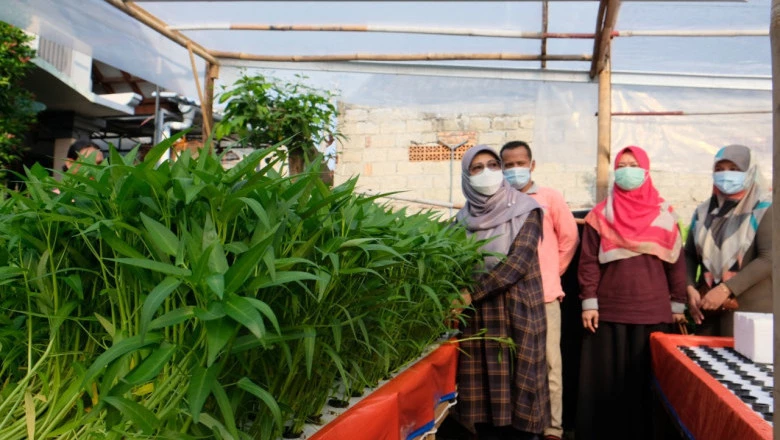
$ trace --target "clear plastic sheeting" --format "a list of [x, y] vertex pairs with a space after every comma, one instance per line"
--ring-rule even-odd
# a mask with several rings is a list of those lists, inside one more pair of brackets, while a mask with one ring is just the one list
[[[104, 1], [88, 0], [55, 1], [51, 0], [3, 0], [0, 9], [0, 19], [27, 31], [70, 48], [143, 79], [186, 96], [197, 97], [189, 55], [186, 49], [180, 46]], [[196, 66], [202, 79], [206, 64], [196, 56]], [[178, 8], [185, 8], [187, 4], [179, 3]]]
[[541, 83], [535, 101], [534, 135], [533, 139], [534, 155], [540, 163], [551, 163], [582, 166], [595, 170], [597, 154], [597, 119], [594, 115], [598, 105], [597, 100], [598, 88], [596, 84]]
[[628, 116], [614, 115], [612, 121], [612, 137], [613, 153], [623, 146], [636, 145], [643, 147], [649, 153], [654, 169], [676, 172], [701, 173], [711, 173], [713, 156], [720, 147], [731, 144], [743, 144], [754, 150], [759, 158], [759, 163], [765, 164], [761, 172], [771, 177], [772, 149], [772, 103], [771, 92], [694, 89], [650, 87], [628, 87], [622, 86], [613, 88], [613, 113], [630, 112], [646, 112], [651, 113], [682, 112], [682, 115], [654, 115]]
[[[751, 75], [771, 75], [770, 41], [768, 35], [759, 37], [620, 37], [613, 39], [612, 57], [612, 70]], [[721, 31], [768, 30], [770, 14], [771, 0], [751, 0], [743, 2], [717, 2], [713, 3], [693, 2], [623, 2], [619, 12], [617, 30], [639, 31], [648, 30]]]

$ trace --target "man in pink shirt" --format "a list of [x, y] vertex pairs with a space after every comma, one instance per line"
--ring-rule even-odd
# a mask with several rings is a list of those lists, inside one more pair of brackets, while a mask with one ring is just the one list
[[560, 345], [561, 331], [561, 312], [560, 303], [565, 295], [562, 289], [560, 278], [573, 258], [578, 242], [578, 234], [576, 222], [561, 193], [553, 189], [536, 185], [530, 177], [535, 165], [529, 145], [522, 141], [513, 141], [504, 145], [500, 152], [505, 179], [515, 188], [533, 197], [543, 207], [543, 237], [538, 249], [547, 316], [547, 330], [546, 349], [551, 408], [551, 425], [545, 429], [545, 440], [559, 440], [563, 437], [562, 418], [562, 365]]

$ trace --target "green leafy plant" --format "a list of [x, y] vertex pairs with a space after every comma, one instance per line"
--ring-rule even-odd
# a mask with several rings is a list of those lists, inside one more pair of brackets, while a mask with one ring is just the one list
[[242, 143], [257, 149], [285, 141], [288, 150], [290, 175], [303, 172], [306, 160], [312, 160], [317, 154], [317, 146], [324, 141], [330, 142], [342, 136], [337, 127], [338, 110], [332, 102], [333, 96], [332, 92], [318, 90], [303, 84], [305, 77], [298, 77], [300, 82], [290, 83], [261, 75], [251, 76], [245, 75], [219, 96], [219, 103], [226, 103], [223, 120], [216, 126], [215, 135], [218, 140], [230, 135], [238, 136]]
[[30, 61], [35, 55], [35, 50], [26, 44], [33, 38], [25, 34], [22, 30], [4, 22], [0, 22], [0, 168], [0, 180], [6, 180], [6, 170], [10, 165], [19, 160], [23, 153], [23, 135], [35, 121], [36, 110], [33, 106], [34, 102], [32, 93], [20, 86], [20, 82], [33, 66]]
[[82, 163], [77, 173], [66, 173], [58, 183], [40, 166], [26, 171], [24, 193], [7, 191], [0, 210], [0, 439], [43, 438], [80, 439], [171, 438], [271, 439], [300, 432], [305, 421], [319, 414], [329, 398], [343, 399], [384, 378], [417, 356], [446, 330], [450, 303], [470, 281], [471, 270], [482, 256], [463, 230], [438, 221], [431, 213], [411, 214], [390, 209], [354, 192], [355, 180], [330, 189], [318, 178], [320, 160], [296, 177], [280, 176], [275, 147], [256, 151], [234, 168], [225, 171], [212, 153], [156, 164], [178, 135], [153, 148], [139, 165], [135, 165], [137, 149], [122, 157], [112, 148], [107, 164]]

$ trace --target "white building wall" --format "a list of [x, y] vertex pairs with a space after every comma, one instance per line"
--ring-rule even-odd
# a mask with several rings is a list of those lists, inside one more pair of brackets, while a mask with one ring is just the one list
[[[409, 147], [415, 144], [434, 144], [450, 132], [470, 133], [476, 144], [486, 144], [498, 151], [504, 143], [514, 140], [526, 140], [534, 150], [544, 146], [534, 145], [534, 139], [545, 139], [534, 132], [535, 114], [507, 114], [491, 111], [490, 107], [470, 108], [468, 113], [433, 112], [399, 108], [376, 108], [348, 104], [341, 107], [341, 131], [347, 138], [338, 146], [338, 158], [334, 178], [337, 185], [358, 174], [358, 190], [371, 193], [403, 192], [396, 198], [420, 200], [427, 203], [414, 203], [398, 200], [389, 201], [396, 206], [407, 206], [411, 209], [434, 209], [446, 216], [451, 212], [448, 208], [432, 206], [429, 202], [436, 202], [446, 205], [450, 200], [450, 164], [448, 160], [415, 162], [409, 160]], [[595, 165], [581, 164], [547, 150], [537, 162], [533, 178], [540, 185], [552, 187], [562, 192], [571, 209], [587, 209], [595, 204]], [[711, 195], [711, 177], [704, 163], [695, 173], [651, 169], [652, 178], [661, 195], [671, 202], [684, 224], [688, 223], [695, 207]], [[464, 203], [460, 181], [460, 159], [453, 163], [452, 200], [457, 207]], [[595, 137], [592, 144], [595, 151]]]

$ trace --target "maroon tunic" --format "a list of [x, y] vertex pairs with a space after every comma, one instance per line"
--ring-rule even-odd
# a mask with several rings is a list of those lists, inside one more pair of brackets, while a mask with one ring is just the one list
[[598, 300], [599, 320], [617, 323], [632, 324], [655, 324], [672, 322], [671, 301], [686, 304], [686, 269], [685, 258], [681, 255], [674, 264], [666, 263], [655, 256], [646, 254], [602, 264], [598, 261], [600, 238], [596, 230], [586, 224], [583, 231], [581, 253], [579, 262], [578, 275], [581, 290], [580, 299], [585, 300], [594, 298]]

